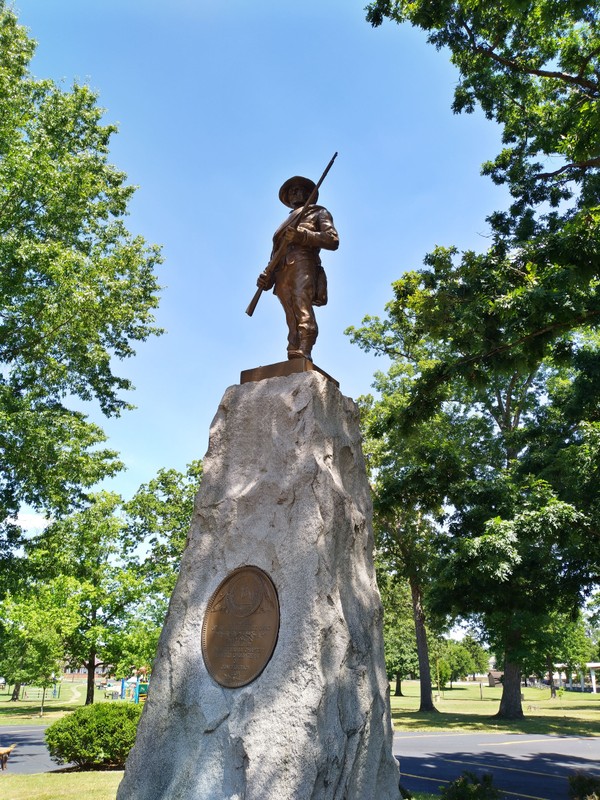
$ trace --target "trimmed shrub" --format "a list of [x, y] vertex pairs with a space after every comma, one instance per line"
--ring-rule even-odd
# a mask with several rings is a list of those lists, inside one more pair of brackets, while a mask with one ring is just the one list
[[460, 777], [443, 788], [441, 796], [444, 800], [497, 800], [501, 797], [500, 792], [497, 788], [492, 785], [492, 776], [489, 774], [484, 774], [480, 780], [473, 772], [465, 771]]
[[578, 771], [568, 777], [569, 785], [569, 797], [572, 800], [593, 800], [600, 797], [600, 778], [593, 775]]
[[60, 764], [73, 763], [82, 768], [97, 766], [123, 767], [129, 753], [134, 744], [137, 726], [142, 709], [141, 705], [126, 703], [101, 703], [93, 705], [81, 707], [49, 726], [45, 733], [46, 743], [52, 758]]

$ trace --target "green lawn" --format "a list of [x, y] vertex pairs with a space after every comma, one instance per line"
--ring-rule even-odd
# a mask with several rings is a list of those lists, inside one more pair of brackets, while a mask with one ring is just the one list
[[[7, 725], [48, 724], [59, 718], [76, 707], [84, 704], [86, 693], [86, 685], [83, 681], [72, 682], [67, 678], [61, 683], [60, 698], [53, 699], [51, 689], [47, 694], [44, 704], [44, 710], [43, 717], [40, 717], [41, 700], [24, 699], [12, 703], [10, 689], [0, 692], [0, 725]], [[95, 698], [97, 702], [105, 700], [103, 691], [96, 690]], [[37, 696], [38, 690], [33, 690]]]
[[[120, 770], [115, 772], [57, 773], [34, 775], [11, 775], [4, 773], [0, 775], [0, 796], [5, 800], [73, 800], [115, 800], [117, 789], [123, 774]], [[415, 793], [414, 800], [440, 800], [438, 795]]]
[[417, 713], [419, 702], [419, 685], [417, 681], [407, 681], [402, 684], [403, 697], [391, 697], [392, 718], [395, 730], [420, 730], [507, 731], [522, 733], [600, 736], [600, 694], [565, 692], [555, 700], [550, 699], [550, 689], [523, 688], [523, 706], [525, 718], [517, 723], [493, 719], [498, 710], [502, 687], [491, 688], [478, 683], [456, 684], [452, 690], [446, 689], [435, 703], [439, 713], [423, 715]]
[[123, 771], [106, 771], [102, 772], [64, 773], [49, 773], [33, 775], [12, 775], [6, 772], [0, 774], [0, 796], [5, 800], [71, 800], [115, 800], [117, 788], [123, 776]]

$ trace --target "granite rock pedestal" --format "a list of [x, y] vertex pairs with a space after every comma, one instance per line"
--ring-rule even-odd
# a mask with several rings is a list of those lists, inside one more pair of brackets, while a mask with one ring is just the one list
[[[361, 448], [357, 406], [317, 371], [232, 386], [226, 391], [213, 423], [191, 529], [159, 645], [145, 708], [117, 800], [398, 800], [398, 765], [393, 757], [388, 685], [383, 658], [382, 611], [372, 560], [371, 500]], [[230, 573], [249, 564], [268, 574], [276, 590], [280, 613], [278, 639], [270, 659], [259, 676], [241, 688], [225, 688], [207, 671], [201, 644], [203, 623], [213, 592]]]

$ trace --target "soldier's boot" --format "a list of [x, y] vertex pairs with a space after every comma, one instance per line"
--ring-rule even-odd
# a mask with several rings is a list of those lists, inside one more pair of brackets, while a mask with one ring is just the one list
[[301, 349], [288, 350], [288, 360], [292, 359], [301, 358], [305, 358], [308, 360], [312, 361], [311, 352], [311, 348], [306, 348], [301, 345]]
[[316, 336], [312, 337], [301, 337], [300, 342], [300, 350], [303, 356], [308, 360], [312, 361], [312, 349], [316, 340]]

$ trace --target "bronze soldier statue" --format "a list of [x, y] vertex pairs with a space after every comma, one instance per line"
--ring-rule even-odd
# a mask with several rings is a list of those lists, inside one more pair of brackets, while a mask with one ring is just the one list
[[281, 249], [282, 254], [273, 270], [266, 269], [256, 281], [260, 291], [272, 288], [283, 306], [289, 331], [287, 352], [289, 359], [303, 357], [312, 360], [311, 355], [318, 332], [313, 306], [325, 305], [327, 301], [327, 287], [326, 278], [319, 255], [321, 249], [336, 250], [339, 245], [339, 238], [330, 213], [323, 206], [315, 205], [318, 198], [318, 186], [310, 179], [295, 175], [284, 183], [279, 192], [279, 199], [292, 210], [288, 217], [275, 233], [273, 239], [273, 254]]

